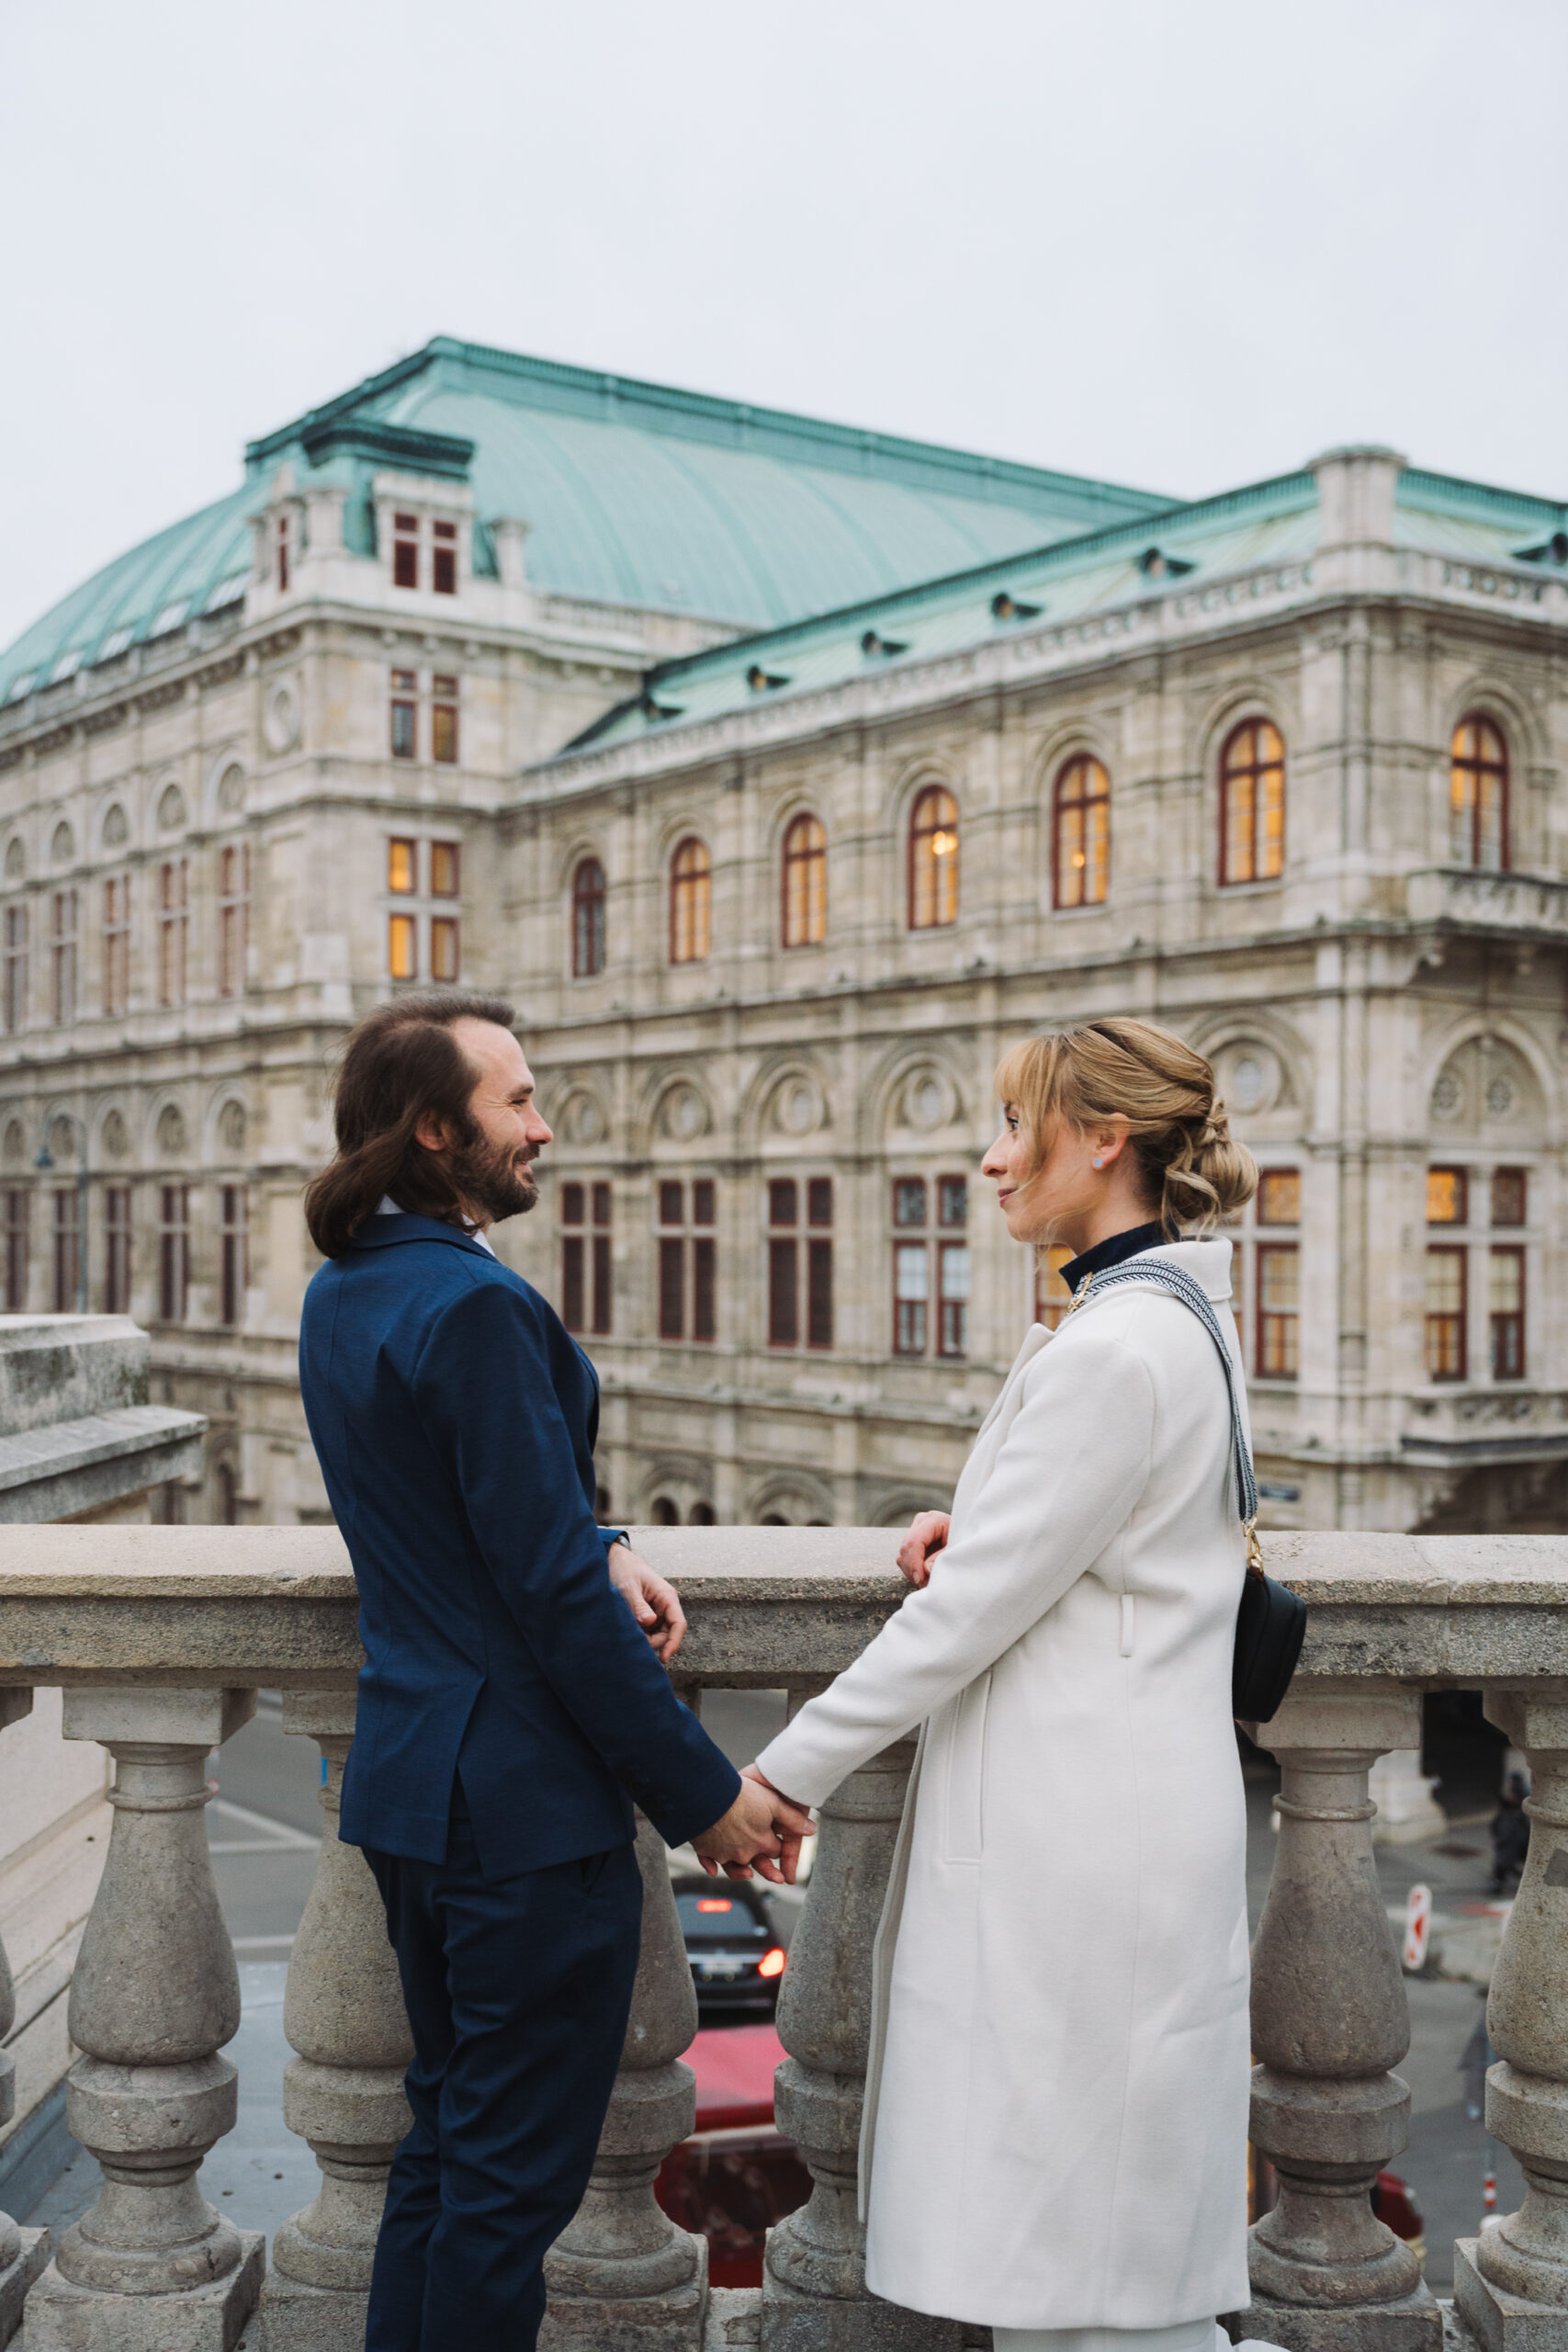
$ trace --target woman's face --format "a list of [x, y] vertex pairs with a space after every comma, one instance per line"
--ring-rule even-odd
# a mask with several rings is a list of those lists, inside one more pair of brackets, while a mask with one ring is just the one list
[[1126, 1134], [1112, 1127], [1086, 1134], [1059, 1119], [1047, 1139], [1043, 1161], [1030, 1177], [1036, 1155], [1033, 1138], [1024, 1125], [1017, 1104], [1003, 1105], [1003, 1125], [982, 1162], [982, 1172], [998, 1183], [998, 1203], [1012, 1238], [1031, 1245], [1057, 1240], [1075, 1250], [1087, 1245], [1086, 1231], [1105, 1208], [1111, 1168], [1121, 1159]]

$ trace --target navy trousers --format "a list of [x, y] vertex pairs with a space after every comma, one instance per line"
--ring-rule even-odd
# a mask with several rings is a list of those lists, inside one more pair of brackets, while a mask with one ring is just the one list
[[625, 2038], [639, 1945], [643, 1890], [634, 1846], [489, 1883], [481, 1874], [465, 1807], [457, 1797], [446, 1861], [435, 1864], [366, 1850], [385, 1905], [415, 2050], [406, 2086], [414, 2120], [392, 2165], [370, 2290], [365, 2352], [532, 2352], [545, 2308], [544, 2255], [575, 2212], [586, 2186]]

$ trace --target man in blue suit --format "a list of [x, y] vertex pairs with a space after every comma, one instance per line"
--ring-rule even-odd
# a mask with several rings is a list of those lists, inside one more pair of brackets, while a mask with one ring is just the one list
[[807, 1817], [752, 1779], [742, 1781], [673, 1692], [664, 1668], [685, 1625], [675, 1592], [593, 1516], [598, 1385], [589, 1362], [538, 1293], [497, 1261], [484, 1235], [491, 1223], [535, 1205], [534, 1158], [550, 1141], [506, 1004], [452, 994], [400, 999], [371, 1014], [350, 1036], [334, 1097], [337, 1157], [309, 1188], [306, 1217], [324, 1262], [307, 1291], [299, 1350], [304, 1403], [333, 1507], [355, 1569], [364, 1648], [355, 1739], [344, 1778], [340, 1834], [364, 1849], [384, 1899], [416, 2052], [406, 2083], [414, 2122], [393, 2165], [370, 2290], [367, 2352], [520, 2352], [535, 2344], [545, 2304], [542, 2259], [583, 2195], [626, 2031], [641, 1926], [634, 1804], [672, 1846], [690, 1838], [709, 1866], [790, 1879]]

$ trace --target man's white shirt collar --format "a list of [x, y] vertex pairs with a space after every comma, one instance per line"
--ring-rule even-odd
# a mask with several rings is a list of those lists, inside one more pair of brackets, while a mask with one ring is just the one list
[[[375, 1213], [378, 1216], [400, 1215], [405, 1213], [389, 1194], [382, 1198]], [[470, 1238], [492, 1256], [496, 1255], [484, 1231], [463, 1228]]]

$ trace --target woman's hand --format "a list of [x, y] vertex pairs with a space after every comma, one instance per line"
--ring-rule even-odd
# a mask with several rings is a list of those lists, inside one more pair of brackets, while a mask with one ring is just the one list
[[688, 1624], [674, 1588], [627, 1544], [619, 1542], [608, 1549], [607, 1566], [612, 1584], [620, 1592], [662, 1662], [668, 1665], [676, 1657]]
[[943, 1512], [927, 1511], [916, 1515], [897, 1555], [897, 1565], [909, 1583], [917, 1589], [924, 1588], [930, 1579], [931, 1557], [946, 1545], [950, 1528], [950, 1516]]

